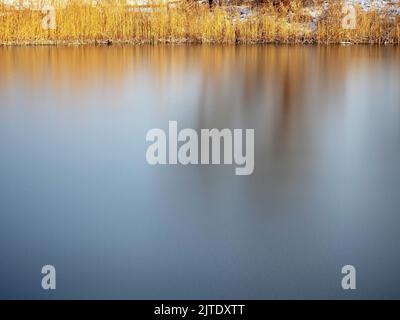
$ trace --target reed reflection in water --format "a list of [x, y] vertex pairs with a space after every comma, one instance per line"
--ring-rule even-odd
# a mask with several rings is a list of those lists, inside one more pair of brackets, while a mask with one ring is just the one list
[[[400, 152], [400, 51], [398, 47], [174, 46], [32, 47], [0, 48], [0, 250], [0, 297], [5, 298], [308, 298], [400, 298], [399, 209], [400, 174], [398, 168]], [[255, 172], [249, 177], [236, 177], [232, 166], [150, 166], [145, 162], [146, 132], [153, 128], [167, 129], [168, 120], [177, 120], [180, 128], [255, 128]], [[56, 291], [50, 294], [40, 289], [40, 267], [48, 263], [56, 265], [58, 274]], [[346, 264], [356, 265], [358, 290], [350, 293], [341, 289], [341, 267]]]

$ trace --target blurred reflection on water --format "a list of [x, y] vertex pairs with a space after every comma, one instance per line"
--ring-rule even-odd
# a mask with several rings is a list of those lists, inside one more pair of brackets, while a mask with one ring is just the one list
[[[131, 47], [0, 48], [0, 279], [1, 298], [330, 298], [400, 298], [399, 208], [400, 173], [398, 166], [400, 155], [400, 49], [396, 47], [293, 47], [279, 46], [217, 47], [197, 46], [139, 46]], [[255, 173], [248, 177], [237, 177], [230, 166], [148, 166], [145, 160], [145, 133], [152, 128], [167, 128], [168, 120], [178, 120], [179, 128], [255, 128]], [[49, 294], [40, 289], [40, 269], [43, 264], [55, 264], [58, 273], [57, 292]], [[341, 266], [352, 263], [357, 269], [357, 290], [351, 293], [340, 290]]]

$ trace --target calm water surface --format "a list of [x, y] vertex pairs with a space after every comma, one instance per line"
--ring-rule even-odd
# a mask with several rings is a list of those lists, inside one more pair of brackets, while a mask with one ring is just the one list
[[[0, 298], [320, 298], [400, 298], [400, 49], [395, 47], [295, 47], [255, 46], [241, 47], [171, 46], [139, 47], [0, 48]], [[149, 166], [146, 161], [146, 132], [154, 127], [167, 130], [168, 120], [177, 120], [180, 128], [255, 128], [255, 170], [252, 176], [234, 176], [234, 166]], [[49, 293], [41, 289], [41, 267], [46, 264], [56, 265], [57, 273], [57, 290]], [[357, 291], [341, 290], [341, 267], [348, 263], [357, 268]]]

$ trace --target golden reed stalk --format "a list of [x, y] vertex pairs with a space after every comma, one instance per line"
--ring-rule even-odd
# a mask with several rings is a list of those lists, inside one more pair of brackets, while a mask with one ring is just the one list
[[52, 2], [56, 13], [56, 29], [43, 29], [42, 24], [44, 15], [40, 9], [18, 7], [0, 4], [0, 45], [63, 44], [78, 44], [131, 43], [135, 44], [150, 43], [218, 43], [224, 44], [249, 43], [315, 43], [324, 44], [348, 42], [352, 43], [399, 44], [400, 34], [400, 23], [399, 18], [386, 19], [376, 12], [365, 12], [357, 8], [357, 24], [355, 30], [342, 29], [343, 14], [341, 1], [334, 1], [327, 12], [317, 21], [317, 28], [311, 30], [307, 27], [312, 19], [304, 14], [305, 7], [300, 0], [291, 2], [289, 6], [273, 6], [271, 1], [252, 5], [252, 16], [241, 20], [236, 6], [215, 6], [211, 11], [207, 3], [202, 5], [190, 0], [183, 0], [172, 8], [153, 3], [153, 10], [143, 11], [116, 0], [95, 4], [74, 0], [63, 3]]

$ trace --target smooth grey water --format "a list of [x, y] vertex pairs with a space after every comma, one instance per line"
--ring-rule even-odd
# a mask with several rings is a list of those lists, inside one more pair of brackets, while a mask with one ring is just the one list
[[[400, 298], [400, 49], [396, 47], [302, 47], [270, 46], [227, 47], [187, 46], [139, 46], [131, 47], [0, 48], [0, 298], [150, 298], [154, 299], [273, 298]], [[154, 127], [167, 130], [168, 120], [177, 120], [180, 128], [255, 128], [255, 172], [249, 176], [235, 176], [233, 165], [151, 166], [146, 163], [146, 132]], [[41, 266], [53, 264], [57, 271], [57, 290], [48, 292], [41, 289]], [[345, 291], [341, 289], [341, 267], [347, 264], [355, 265], [357, 272], [357, 290]]]

